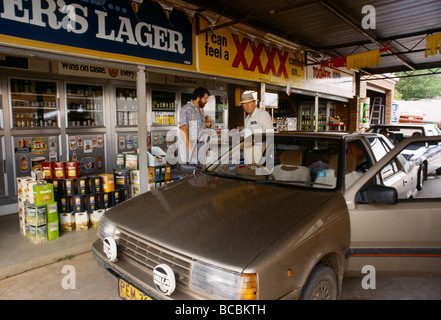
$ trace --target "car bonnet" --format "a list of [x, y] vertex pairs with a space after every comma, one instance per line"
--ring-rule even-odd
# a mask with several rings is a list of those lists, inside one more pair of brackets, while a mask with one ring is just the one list
[[279, 187], [223, 178], [201, 174], [140, 195], [109, 210], [105, 215], [116, 225], [155, 244], [192, 258], [240, 270], [244, 267], [273, 242], [299, 221], [330, 198], [335, 192], [323, 192], [287, 187]]

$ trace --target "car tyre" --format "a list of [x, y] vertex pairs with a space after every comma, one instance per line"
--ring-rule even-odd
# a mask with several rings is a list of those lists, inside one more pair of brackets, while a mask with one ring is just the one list
[[300, 300], [336, 300], [338, 292], [337, 285], [337, 281], [336, 276], [333, 270], [330, 266], [323, 264], [319, 264], [314, 268], [309, 277], [304, 287], [300, 296]]
[[420, 191], [423, 189], [423, 185], [425, 178], [424, 180], [425, 174], [425, 165], [423, 162], [420, 166], [418, 173], [417, 190]]

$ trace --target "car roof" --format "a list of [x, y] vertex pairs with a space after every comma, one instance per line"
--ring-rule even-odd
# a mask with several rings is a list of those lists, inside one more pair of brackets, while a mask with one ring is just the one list
[[340, 132], [336, 131], [330, 132], [326, 132], [322, 131], [318, 132], [312, 132], [292, 131], [283, 131], [279, 132], [276, 132], [276, 136], [292, 136], [311, 137], [309, 138], [318, 137], [326, 138], [341, 139], [349, 139], [362, 137], [377, 136], [382, 136], [378, 133], [366, 132], [361, 133], [359, 132]]
[[371, 128], [380, 127], [416, 127], [420, 127], [435, 126], [434, 124], [422, 123], [423, 124], [411, 123], [396, 123], [392, 124], [376, 124], [371, 126]]

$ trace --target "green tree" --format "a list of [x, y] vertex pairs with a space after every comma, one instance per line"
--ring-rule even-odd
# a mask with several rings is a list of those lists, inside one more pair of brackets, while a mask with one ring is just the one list
[[[412, 74], [415, 76], [400, 78], [399, 82], [396, 84], [395, 88], [402, 96], [402, 100], [430, 99], [437, 98], [435, 97], [441, 96], [441, 75], [432, 75], [416, 76], [419, 74], [423, 74], [427, 73], [427, 70], [419, 70]], [[398, 76], [407, 75], [404, 73], [397, 73]]]

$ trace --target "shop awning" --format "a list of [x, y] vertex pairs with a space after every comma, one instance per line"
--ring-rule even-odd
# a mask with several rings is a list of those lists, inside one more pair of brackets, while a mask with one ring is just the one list
[[[369, 2], [358, 0], [315, 1], [307, 0], [243, 0], [237, 1], [213, 0], [209, 1], [195, 0], [184, 0], [190, 9], [205, 18], [210, 17], [212, 22], [210, 30], [228, 27], [232, 28], [241, 26], [250, 27], [261, 32], [269, 41], [298, 44], [319, 59], [341, 58], [377, 50], [381, 51], [381, 62], [361, 69], [364, 75], [397, 72], [410, 72], [423, 69], [435, 69], [434, 74], [441, 66], [441, 54], [439, 50], [441, 27], [441, 2], [437, 0], [394, 0], [390, 1], [374, 0]], [[200, 32], [206, 32], [201, 28]]]

